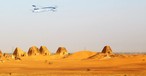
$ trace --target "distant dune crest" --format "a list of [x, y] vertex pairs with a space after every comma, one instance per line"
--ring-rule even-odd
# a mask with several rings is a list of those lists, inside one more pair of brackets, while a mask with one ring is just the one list
[[40, 48], [39, 48], [35, 46], [31, 46], [33, 47], [30, 47], [27, 53], [22, 50], [21, 48], [17, 47], [16, 48], [14, 51], [12, 57], [10, 54], [6, 54], [6, 52], [3, 56], [2, 53], [3, 52], [0, 52], [1, 58], [2, 56], [7, 57], [8, 59], [8, 57], [13, 59], [16, 58], [14, 59], [19, 59], [23, 57], [30, 56], [42, 56], [40, 55], [45, 56], [50, 56], [51, 59], [58, 59], [62, 58], [69, 59], [101, 59], [106, 57], [107, 58], [114, 57], [118, 55], [113, 55], [113, 54], [112, 50], [110, 46], [105, 46], [101, 52], [94, 52], [87, 50], [85, 50], [73, 53], [74, 54], [69, 54], [67, 49], [64, 47], [58, 47], [58, 48], [55, 54], [51, 54], [51, 53], [46, 46], [40, 46]]

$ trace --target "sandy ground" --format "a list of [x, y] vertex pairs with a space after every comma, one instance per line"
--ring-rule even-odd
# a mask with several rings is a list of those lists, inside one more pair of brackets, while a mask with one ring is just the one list
[[[61, 58], [61, 57], [56, 55], [50, 56], [38, 56], [24, 57], [20, 60], [6, 59], [1, 60], [0, 65], [0, 76], [146, 76], [146, 55], [142, 54], [134, 54], [136, 55], [130, 54], [124, 55], [118, 55], [114, 57], [107, 57], [101, 58], [99, 59], [95, 57], [90, 59], [88, 58], [82, 57], [85, 59], [81, 59], [80, 56], [78, 55], [74, 58], [75, 55], [72, 55], [65, 58]], [[94, 53], [90, 54], [93, 55], [93, 54]], [[88, 55], [89, 57], [89, 54]], [[78, 57], [79, 56], [79, 59]]]

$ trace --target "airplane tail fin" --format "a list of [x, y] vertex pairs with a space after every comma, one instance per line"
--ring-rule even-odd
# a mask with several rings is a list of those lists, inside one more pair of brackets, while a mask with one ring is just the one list
[[32, 5], [32, 7], [36, 7], [36, 5]]

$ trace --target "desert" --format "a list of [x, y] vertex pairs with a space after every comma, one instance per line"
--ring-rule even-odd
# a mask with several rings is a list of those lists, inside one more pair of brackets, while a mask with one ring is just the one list
[[146, 76], [146, 0], [1, 0], [0, 5], [0, 76]]
[[69, 51], [64, 47], [59, 47], [57, 51], [53, 54], [49, 51], [47, 47], [43, 46], [42, 46], [39, 48], [35, 47], [37, 46], [33, 46], [29, 48], [28, 53], [24, 52], [21, 48], [16, 47], [16, 48], [13, 53], [14, 54], [8, 54], [1, 52], [0, 57], [1, 55], [0, 64], [0, 76], [145, 76], [146, 74], [146, 54], [122, 54], [114, 53], [110, 47], [111, 46], [105, 46], [101, 52], [97, 52], [88, 50], [83, 50], [73, 53], [69, 53]]

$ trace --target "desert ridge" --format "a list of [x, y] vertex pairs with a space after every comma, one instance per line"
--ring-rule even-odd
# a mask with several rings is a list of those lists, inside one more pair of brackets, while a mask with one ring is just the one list
[[[68, 60], [106, 60], [116, 58], [122, 58], [129, 57], [132, 55], [120, 54], [114, 54], [113, 51], [110, 46], [104, 46], [101, 52], [97, 52], [88, 50], [83, 50], [70, 54], [66, 48], [64, 47], [58, 47], [58, 49], [57, 49], [55, 54], [52, 54], [49, 49], [45, 46], [40, 46], [40, 48], [36, 47], [37, 46], [33, 46], [29, 48], [28, 51], [29, 52], [24, 52], [21, 48], [17, 47], [15, 49], [13, 53], [11, 54], [4, 53], [3, 55], [1, 50], [0, 52], [0, 56], [2, 63], [3, 61], [12, 60], [21, 60], [26, 59], [26, 58], [31, 60], [32, 56], [33, 57], [32, 61], [34, 58], [34, 60], [38, 59], [37, 60], [41, 59], [40, 60], [46, 59], [47, 60], [54, 60], [58, 59], [57, 60], [61, 59]], [[42, 59], [39, 57], [43, 57], [43, 59]]]
[[1, 60], [9, 59], [10, 60], [21, 60], [26, 57], [37, 56], [45, 56], [49, 58], [47, 59], [74, 59], [72, 60], [76, 59], [74, 60], [79, 59], [87, 59], [92, 58], [97, 55], [100, 54], [99, 56], [102, 55], [107, 55], [105, 56], [113, 55], [112, 50], [110, 47], [111, 46], [105, 46], [101, 52], [94, 52], [87, 50], [79, 51], [72, 54], [69, 54], [67, 49], [64, 47], [58, 47], [58, 48], [55, 54], [51, 54], [51, 53], [46, 46], [40, 46], [40, 48], [36, 47], [37, 46], [33, 46], [29, 48], [28, 51], [29, 52], [24, 52], [21, 48], [17, 47], [15, 49], [13, 53], [11, 54], [4, 53], [3, 55], [1, 51], [0, 54]]
[[42, 57], [47, 60], [51, 59], [51, 60], [55, 59], [54, 60], [58, 59], [71, 60], [82, 60], [97, 59], [95, 60], [109, 59], [113, 57], [122, 56], [120, 55], [114, 54], [110, 46], [105, 46], [102, 50], [101, 52], [95, 52], [88, 50], [83, 50], [70, 54], [66, 48], [64, 47], [58, 47], [58, 49], [57, 49], [55, 54], [52, 54], [49, 49], [45, 46], [40, 46], [40, 48], [36, 47], [37, 46], [33, 46], [29, 48], [28, 51], [29, 52], [24, 52], [21, 48], [17, 47], [15, 49], [13, 53], [14, 54], [6, 54], [5, 52], [3, 55], [1, 51], [1, 61], [12, 60], [22, 60], [26, 58], [29, 58], [31, 60], [32, 57], [36, 57], [37, 58], [33, 60], [35, 60], [38, 59], [39, 61], [39, 57]]

